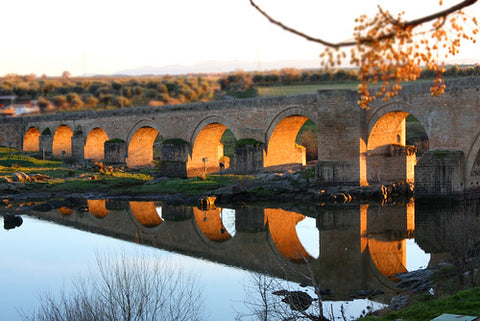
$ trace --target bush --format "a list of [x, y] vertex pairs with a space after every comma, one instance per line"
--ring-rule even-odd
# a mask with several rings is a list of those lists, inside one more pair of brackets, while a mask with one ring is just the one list
[[125, 254], [115, 255], [97, 255], [95, 271], [90, 271], [89, 277], [78, 278], [71, 293], [61, 292], [58, 299], [48, 293], [40, 297], [40, 308], [32, 313], [23, 313], [24, 321], [35, 320], [49, 321], [58, 320], [122, 320], [126, 321], [141, 320], [186, 320], [203, 320], [204, 301], [197, 277], [184, 271], [176, 266], [171, 266], [166, 259], [145, 256], [129, 257]]

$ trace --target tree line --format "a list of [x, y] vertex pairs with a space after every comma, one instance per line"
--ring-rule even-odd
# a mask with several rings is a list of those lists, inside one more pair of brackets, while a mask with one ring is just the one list
[[[256, 96], [257, 92], [255, 88], [263, 86], [318, 84], [343, 81], [358, 81], [358, 71], [354, 69], [339, 69], [327, 72], [319, 69], [307, 69], [285, 68], [285, 69], [261, 72], [257, 71], [252, 72], [238, 71], [220, 74], [164, 76], [119, 77], [78, 77], [72, 78], [66, 71], [61, 77], [51, 78], [45, 76], [8, 74], [0, 79], [0, 96], [16, 96], [18, 102], [36, 100], [42, 112], [90, 109], [107, 109], [146, 106], [158, 106], [221, 99], [214, 94], [218, 91], [223, 91], [233, 95], [238, 98]], [[480, 76], [480, 65], [461, 67], [454, 65], [447, 68], [444, 73], [444, 77], [475, 76]], [[435, 71], [424, 69], [421, 74], [421, 79], [431, 79], [435, 77]]]
[[[353, 68], [341, 69], [337, 69], [329, 71], [322, 71], [321, 69], [309, 70], [301, 70], [293, 68], [284, 68], [286, 69], [260, 72], [256, 71], [252, 72], [246, 72], [240, 71], [228, 74], [222, 77], [218, 81], [222, 90], [226, 90], [236, 85], [245, 87], [256, 86], [271, 86], [300, 84], [313, 84], [326, 82], [347, 81], [358, 81], [358, 70]], [[457, 65], [453, 65], [446, 68], [443, 74], [446, 77], [480, 76], [480, 65], [461, 67]], [[435, 76], [435, 71], [429, 70], [425, 68], [421, 73], [420, 79], [433, 79]]]
[[49, 109], [58, 111], [67, 110], [96, 109], [104, 109], [143, 106], [160, 106], [166, 104], [175, 104], [191, 102], [212, 100], [214, 93], [219, 87], [215, 78], [204, 76], [194, 76], [190, 75], [180, 76], [142, 77], [86, 77], [72, 78], [68, 77], [52, 78], [42, 77], [38, 78], [34, 75], [22, 75], [10, 74], [0, 79], [0, 96], [16, 96], [18, 102], [37, 100], [39, 106], [42, 111]]

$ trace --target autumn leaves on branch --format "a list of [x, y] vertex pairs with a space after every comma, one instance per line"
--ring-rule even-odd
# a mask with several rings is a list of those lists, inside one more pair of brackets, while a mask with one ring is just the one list
[[[475, 17], [469, 17], [461, 10], [475, 4], [478, 0], [466, 0], [446, 9], [437, 12], [414, 20], [407, 21], [403, 19], [404, 13], [399, 13], [395, 17], [380, 7], [374, 18], [363, 15], [355, 20], [356, 25], [353, 34], [354, 40], [336, 43], [329, 42], [322, 39], [313, 37], [287, 26], [271, 17], [252, 0], [250, 0], [251, 5], [272, 23], [288, 31], [306, 39], [323, 45], [326, 49], [320, 54], [321, 66], [328, 70], [343, 63], [349, 56], [351, 65], [358, 68], [359, 81], [358, 90], [360, 97], [358, 102], [361, 108], [368, 109], [368, 105], [377, 97], [381, 97], [385, 101], [398, 94], [401, 88], [401, 83], [415, 80], [419, 77], [423, 66], [435, 72], [436, 76], [430, 90], [432, 95], [439, 95], [443, 94], [445, 87], [443, 76], [444, 67], [440, 60], [458, 53], [462, 40], [475, 41], [475, 36], [478, 32], [478, 23]], [[350, 48], [349, 55], [345, 52], [344, 48]], [[439, 6], [443, 5], [444, 1], [440, 0]]]

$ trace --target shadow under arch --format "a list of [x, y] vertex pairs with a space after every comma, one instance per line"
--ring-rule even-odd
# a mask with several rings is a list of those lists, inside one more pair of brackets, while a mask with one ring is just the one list
[[30, 127], [26, 132], [23, 141], [23, 151], [34, 152], [38, 152], [40, 149], [40, 136], [41, 134], [39, 130], [35, 127]]
[[280, 254], [287, 260], [303, 262], [305, 260], [312, 260], [314, 259], [303, 246], [297, 234], [296, 225], [306, 217], [300, 213], [286, 211], [282, 209], [277, 209], [265, 208], [265, 225], [267, 225], [271, 240]]
[[104, 159], [104, 144], [109, 138], [105, 131], [101, 128], [98, 127], [91, 129], [87, 136], [86, 141], [84, 148], [84, 158], [97, 161]]
[[302, 165], [306, 165], [306, 152], [305, 147], [301, 146], [296, 143], [298, 133], [302, 127], [309, 119], [317, 125], [317, 117], [306, 109], [301, 107], [291, 107], [278, 113], [270, 123], [267, 129], [265, 139], [264, 167], [292, 164]]
[[63, 156], [61, 152], [65, 152], [65, 156], [70, 157], [72, 154], [72, 150], [71, 139], [73, 135], [73, 131], [66, 125], [60, 125], [55, 131], [53, 138], [52, 147], [52, 154], [55, 156]]
[[187, 163], [187, 176], [189, 177], [220, 171], [220, 163], [224, 155], [223, 143], [221, 143], [221, 139], [226, 130], [230, 128], [234, 136], [238, 135], [238, 130], [234, 127], [227, 120], [217, 116], [212, 116], [204, 119], [199, 123], [193, 132], [191, 138], [191, 154]]

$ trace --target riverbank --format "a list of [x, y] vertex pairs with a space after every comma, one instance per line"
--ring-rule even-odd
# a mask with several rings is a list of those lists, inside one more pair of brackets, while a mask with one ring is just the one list
[[177, 204], [197, 204], [204, 197], [214, 197], [217, 204], [240, 204], [256, 202], [299, 202], [311, 204], [328, 203], [367, 202], [385, 202], [389, 200], [408, 200], [413, 194], [413, 185], [402, 183], [386, 185], [358, 186], [324, 186], [315, 179], [315, 170], [312, 168], [297, 172], [285, 170], [272, 173], [266, 172], [253, 175], [229, 175], [228, 170], [218, 173], [185, 179], [157, 177], [155, 169], [130, 170], [120, 167], [115, 168], [98, 163], [81, 167], [56, 159], [38, 159], [40, 155], [33, 153], [27, 153], [0, 147], [0, 190], [5, 197], [26, 198], [30, 197], [37, 198], [67, 197], [72, 195], [83, 196], [95, 195], [95, 197], [108, 196], [119, 196], [154, 199]]

